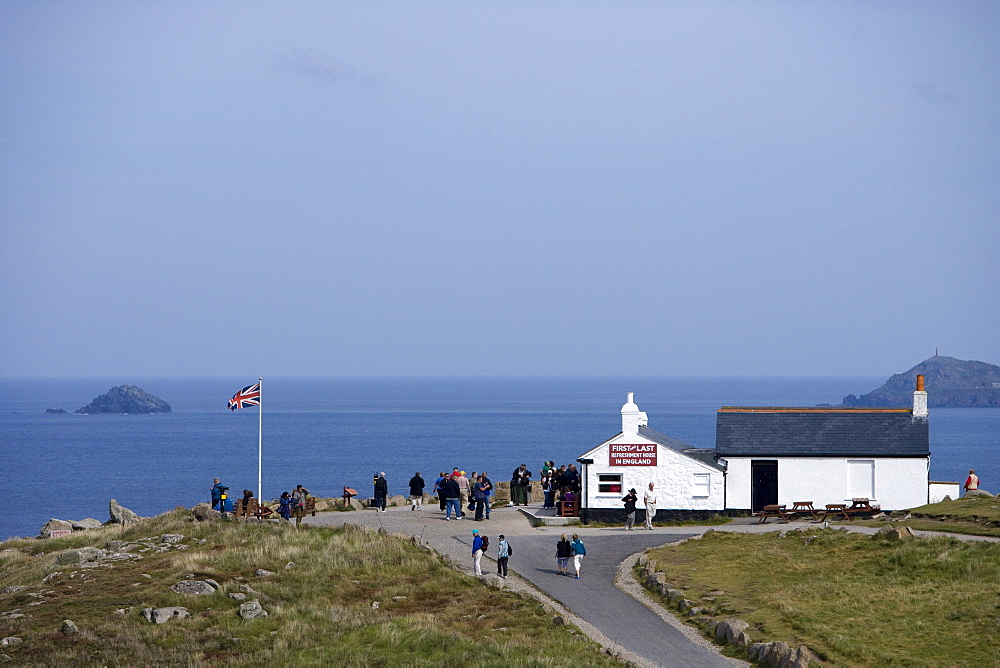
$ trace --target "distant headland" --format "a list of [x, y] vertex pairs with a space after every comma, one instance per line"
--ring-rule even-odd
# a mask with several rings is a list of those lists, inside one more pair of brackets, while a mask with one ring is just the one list
[[951, 357], [935, 355], [918, 364], [906, 372], [895, 374], [882, 386], [859, 397], [853, 394], [844, 397], [842, 407], [885, 407], [906, 406], [911, 404], [917, 375], [922, 374], [925, 378], [929, 407], [1000, 407], [1000, 366], [978, 361], [961, 360]]
[[98, 396], [89, 404], [74, 412], [78, 414], [134, 414], [171, 413], [171, 406], [163, 400], [148, 393], [135, 385], [121, 385], [112, 388], [105, 394]]

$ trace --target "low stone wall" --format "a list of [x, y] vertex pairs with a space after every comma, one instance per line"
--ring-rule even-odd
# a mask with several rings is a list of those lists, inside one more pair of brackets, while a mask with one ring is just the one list
[[[719, 515], [726, 515], [725, 511], [697, 510], [658, 510], [654, 519], [654, 525], [660, 522], [702, 520], [707, 520]], [[626, 515], [625, 510], [618, 508], [585, 508], [580, 511], [580, 518], [585, 524], [591, 522], [600, 522], [612, 524], [624, 524]], [[640, 527], [644, 524], [646, 513], [645, 508], [637, 508], [635, 524]]]
[[821, 664], [819, 658], [804, 645], [794, 648], [782, 641], [756, 642], [749, 633], [750, 625], [744, 620], [728, 615], [733, 609], [724, 602], [725, 591], [712, 591], [696, 600], [690, 599], [686, 591], [671, 584], [668, 575], [645, 553], [639, 556], [639, 580], [647, 589], [664, 598], [667, 609], [676, 610], [679, 615], [686, 617], [705, 629], [717, 641], [736, 646], [745, 651], [751, 660], [765, 664], [773, 668], [807, 668], [811, 664]]

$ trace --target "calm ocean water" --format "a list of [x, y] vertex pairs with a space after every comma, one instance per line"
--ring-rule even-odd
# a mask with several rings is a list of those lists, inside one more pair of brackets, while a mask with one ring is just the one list
[[[877, 378], [679, 378], [426, 379], [274, 378], [263, 382], [263, 494], [269, 499], [301, 482], [316, 495], [339, 496], [345, 484], [370, 496], [372, 473], [385, 470], [392, 494], [405, 494], [407, 481], [418, 469], [431, 483], [438, 472], [456, 466], [467, 471], [489, 471], [494, 480], [505, 480], [522, 461], [536, 473], [543, 459], [565, 464], [620, 431], [620, 409], [629, 390], [649, 417], [649, 426], [697, 447], [714, 447], [715, 411], [722, 405], [808, 406], [839, 403], [845, 394], [869, 392], [885, 380]], [[15, 535], [35, 535], [48, 518], [107, 520], [110, 497], [143, 516], [157, 514], [178, 505], [189, 506], [206, 499], [215, 475], [236, 492], [257, 487], [258, 409], [228, 410], [228, 397], [255, 378], [129, 379], [0, 379], [0, 447], [3, 453], [0, 493], [7, 505], [0, 519], [0, 539]], [[1000, 491], [1000, 409], [931, 409], [931, 479], [963, 481], [968, 468], [977, 468], [986, 490]], [[170, 403], [174, 412], [166, 415], [45, 415], [46, 408], [76, 410], [123, 381], [135, 384]]]

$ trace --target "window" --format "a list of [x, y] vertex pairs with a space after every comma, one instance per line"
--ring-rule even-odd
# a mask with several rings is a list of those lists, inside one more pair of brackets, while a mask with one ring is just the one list
[[693, 488], [693, 492], [692, 496], [697, 497], [708, 497], [710, 494], [710, 474], [694, 474]]
[[620, 494], [622, 491], [622, 474], [598, 474], [598, 493], [613, 494]]
[[874, 460], [847, 460], [848, 472], [848, 483], [847, 498], [862, 498], [875, 499], [874, 489], [875, 485], [875, 464]]

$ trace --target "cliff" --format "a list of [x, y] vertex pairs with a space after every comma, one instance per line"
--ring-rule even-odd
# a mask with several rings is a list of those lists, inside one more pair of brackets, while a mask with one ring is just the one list
[[843, 399], [842, 407], [903, 407], [912, 405], [917, 374], [924, 374], [929, 407], [1000, 407], [1000, 366], [983, 362], [962, 360], [945, 356], [934, 356], [918, 364], [906, 372], [895, 374], [882, 386], [859, 397], [851, 393]]
[[110, 389], [107, 393], [97, 397], [88, 405], [77, 410], [76, 414], [133, 414], [170, 413], [171, 409], [168, 403], [156, 397], [133, 385], [121, 385]]

